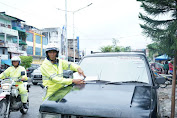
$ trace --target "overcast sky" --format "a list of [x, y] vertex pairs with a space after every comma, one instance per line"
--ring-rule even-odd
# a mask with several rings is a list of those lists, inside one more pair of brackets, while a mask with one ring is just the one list
[[[75, 13], [74, 17], [75, 32], [75, 36], [79, 36], [80, 40], [80, 49], [89, 51], [91, 50], [95, 51], [99, 51], [100, 47], [107, 45], [112, 45], [112, 39], [114, 38], [118, 41], [117, 45], [122, 46], [130, 46], [134, 49], [139, 49], [146, 48], [147, 44], [152, 43], [150, 39], [142, 35], [142, 30], [138, 24], [143, 22], [138, 19], [138, 13], [144, 11], [140, 7], [140, 3], [135, 0], [67, 0], [67, 11], [74, 11], [84, 7], [91, 3], [93, 3], [92, 5], [81, 10]], [[26, 21], [26, 24], [39, 28], [58, 27], [62, 28], [65, 23], [65, 12], [56, 9], [58, 8], [65, 10], [65, 0], [0, 0], [0, 10], [1, 12], [5, 11], [7, 15], [10, 15]], [[73, 28], [73, 19], [72, 13], [68, 13], [68, 18], [67, 22], [68, 26], [68, 38], [72, 38]]]

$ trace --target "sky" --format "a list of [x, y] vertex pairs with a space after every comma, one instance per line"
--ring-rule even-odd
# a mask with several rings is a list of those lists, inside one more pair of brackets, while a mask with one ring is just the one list
[[[84, 9], [74, 13], [74, 31], [75, 37], [79, 35], [80, 43], [80, 50], [84, 50], [87, 54], [91, 51], [100, 51], [100, 47], [110, 45], [112, 45], [112, 40], [115, 39], [117, 40], [117, 46], [131, 46], [132, 49], [142, 49], [146, 48], [146, 45], [153, 42], [148, 38], [142, 34], [142, 30], [138, 24], [143, 23], [138, 17], [139, 12], [143, 12], [143, 8], [140, 8], [140, 3], [135, 0], [67, 0], [67, 11], [75, 11], [82, 8]], [[65, 10], [65, 0], [0, 0], [0, 12], [5, 11], [7, 15], [13, 16], [26, 21], [26, 24], [31, 25], [39, 29], [53, 27], [58, 27], [62, 28], [65, 24], [65, 12], [56, 8]], [[67, 12], [67, 38], [73, 38], [73, 16], [72, 12]], [[85, 7], [91, 3], [93, 4], [88, 7]]]

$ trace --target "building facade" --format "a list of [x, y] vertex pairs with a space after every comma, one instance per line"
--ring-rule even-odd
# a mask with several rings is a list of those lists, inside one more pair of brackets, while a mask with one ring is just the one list
[[[43, 33], [38, 29], [34, 29], [28, 28], [27, 27], [28, 31], [26, 31], [27, 35], [26, 42], [28, 46], [27, 49], [27, 55], [32, 56], [33, 56], [33, 64], [42, 64], [43, 61], [46, 55], [45, 52], [45, 48], [48, 43], [48, 38], [41, 34]], [[32, 27], [30, 26], [25, 26], [28, 27]]]
[[[48, 39], [48, 43], [56, 43], [54, 44], [58, 45], [59, 50], [60, 54], [58, 55], [61, 55], [61, 29], [58, 27], [54, 28], [46, 28], [42, 29], [42, 34]], [[44, 51], [46, 47], [44, 45]]]
[[20, 30], [20, 27], [13, 25], [18, 22], [19, 26], [21, 23], [21, 22], [25, 22], [24, 21], [12, 16], [7, 15], [5, 12], [0, 12], [0, 58], [1, 56], [0, 64], [2, 64], [2, 63], [1, 62], [3, 61], [8, 63], [3, 63], [3, 64], [7, 64], [9, 65], [11, 64], [7, 62], [9, 61], [10, 63], [10, 59], [14, 56], [19, 55], [25, 55], [25, 48], [21, 48], [24, 47], [25, 43], [25, 40], [23, 43], [22, 39], [20, 42], [19, 35], [19, 30], [17, 29], [13, 29], [15, 28], [19, 28]]
[[77, 63], [80, 58], [79, 51], [79, 39], [74, 39], [74, 43], [76, 43], [73, 45], [73, 39], [68, 39], [68, 61], [72, 61], [73, 63], [74, 59], [74, 45], [75, 45], [75, 60]]

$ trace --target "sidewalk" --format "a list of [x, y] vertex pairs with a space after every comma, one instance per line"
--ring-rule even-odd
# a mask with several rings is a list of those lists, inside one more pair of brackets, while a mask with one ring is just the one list
[[[165, 88], [161, 88], [157, 89], [157, 90], [159, 97], [160, 103], [160, 107], [161, 117], [164, 118], [170, 118], [171, 114], [171, 99], [172, 85], [169, 85]], [[175, 103], [175, 110], [176, 108], [175, 113], [175, 118], [177, 118], [177, 94], [176, 92]], [[177, 93], [177, 89], [176, 87], [176, 91]]]

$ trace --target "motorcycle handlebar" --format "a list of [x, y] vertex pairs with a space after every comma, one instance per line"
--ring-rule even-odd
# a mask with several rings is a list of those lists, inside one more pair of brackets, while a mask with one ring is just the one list
[[[14, 82], [21, 82], [22, 81], [20, 77], [18, 77], [16, 81], [15, 79]], [[4, 78], [6, 79], [1, 79], [4, 80], [9, 79], [10, 80], [14, 80], [11, 78]]]
[[14, 82], [21, 82], [23, 80], [19, 79]]

